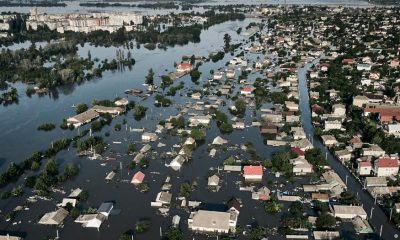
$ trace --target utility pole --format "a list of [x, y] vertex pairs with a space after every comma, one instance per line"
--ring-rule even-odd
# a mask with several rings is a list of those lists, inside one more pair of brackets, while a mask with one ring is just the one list
[[390, 216], [389, 220], [391, 221], [393, 209], [392, 207], [390, 210]]
[[345, 183], [347, 187], [348, 179], [348, 175], [346, 175]]
[[383, 225], [381, 225], [380, 231], [380, 235], [379, 235], [381, 238], [383, 227]]
[[375, 207], [372, 207], [370, 213], [370, 220], [372, 220], [372, 216], [374, 208]]

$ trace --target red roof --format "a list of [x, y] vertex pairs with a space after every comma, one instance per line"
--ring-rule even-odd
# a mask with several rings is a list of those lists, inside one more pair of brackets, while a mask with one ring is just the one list
[[298, 147], [292, 147], [291, 150], [294, 154], [295, 153], [300, 156], [305, 156], [305, 152], [303, 151]]
[[178, 65], [178, 69], [188, 69], [192, 68], [192, 65], [189, 63], [181, 63]]
[[268, 201], [270, 199], [269, 195], [264, 194], [260, 194], [259, 196], [259, 200], [264, 201]]
[[249, 87], [244, 87], [242, 91], [248, 92], [252, 92], [253, 90], [253, 88]]
[[359, 165], [362, 167], [367, 167], [371, 166], [371, 162], [366, 162], [362, 161], [364, 162], [359, 162]]
[[263, 174], [263, 170], [262, 166], [244, 166], [244, 175], [261, 175]]
[[355, 62], [355, 60], [353, 59], [343, 59], [342, 62], [342, 64], [347, 64], [345, 63], [350, 64], [356, 63]]
[[378, 107], [372, 108], [373, 107], [369, 108], [365, 108], [363, 112], [378, 113], [380, 114], [380, 121], [385, 122], [389, 122], [393, 120], [394, 118], [396, 121], [400, 121], [400, 108], [382, 108]]
[[385, 158], [381, 158], [377, 160], [376, 161], [375, 163], [379, 169], [379, 167], [386, 168], [399, 168], [399, 164], [397, 159]]
[[131, 181], [131, 183], [142, 183], [144, 179], [145, 175], [145, 174], [140, 171], [138, 171], [133, 177]]

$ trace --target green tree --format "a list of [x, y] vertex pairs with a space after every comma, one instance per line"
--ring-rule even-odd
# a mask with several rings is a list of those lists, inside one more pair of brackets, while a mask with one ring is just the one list
[[193, 69], [190, 73], [191, 79], [194, 83], [195, 82], [200, 78], [201, 74], [198, 70], [199, 69]]
[[179, 240], [183, 239], [183, 235], [181, 230], [177, 228], [171, 227], [169, 228], [165, 231], [164, 236], [165, 240]]
[[88, 110], [88, 106], [84, 103], [80, 103], [76, 106], [75, 110], [77, 115], [78, 114], [79, 114]]
[[59, 170], [58, 169], [58, 163], [53, 159], [49, 159], [51, 160], [48, 160], [45, 166], [45, 173], [50, 176], [54, 176], [58, 174]]
[[153, 85], [154, 83], [154, 73], [152, 68], [150, 68], [147, 75], [145, 79], [145, 83], [149, 85]]
[[191, 130], [190, 136], [197, 141], [200, 141], [204, 139], [206, 135], [206, 132], [204, 130], [200, 129], [195, 129]]
[[64, 177], [65, 175], [66, 179], [69, 179], [77, 175], [78, 175], [79, 171], [78, 167], [74, 164], [72, 163], [68, 163], [66, 167], [64, 173]]
[[138, 233], [143, 233], [147, 231], [148, 231], [148, 230], [150, 226], [150, 221], [148, 220], [140, 220], [135, 223], [135, 231]]
[[229, 51], [230, 47], [231, 37], [229, 34], [225, 33], [223, 38], [224, 40], [225, 47], [224, 45], [224, 47], [225, 51]]
[[317, 218], [316, 223], [316, 227], [319, 228], [332, 228], [336, 225], [336, 221], [335, 217], [327, 213], [325, 213], [323, 214]]

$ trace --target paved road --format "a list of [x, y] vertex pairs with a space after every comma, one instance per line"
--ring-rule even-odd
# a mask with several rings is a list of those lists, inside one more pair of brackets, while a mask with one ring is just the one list
[[[400, 239], [400, 231], [390, 222], [388, 218], [380, 207], [376, 205], [374, 200], [368, 192], [362, 189], [362, 186], [346, 167], [343, 166], [328, 150], [322, 143], [319, 138], [314, 137], [314, 129], [312, 125], [311, 111], [309, 101], [308, 89], [306, 75], [309, 68], [314, 64], [318, 63], [319, 59], [317, 59], [306, 65], [298, 71], [300, 98], [301, 121], [307, 136], [313, 136], [313, 143], [314, 147], [321, 149], [324, 155], [327, 154], [327, 161], [335, 172], [345, 181], [347, 180], [347, 184], [348, 190], [358, 195], [359, 199], [360, 199], [373, 227], [379, 235], [381, 231], [381, 239], [390, 240]], [[372, 219], [371, 216], [371, 208], [372, 210]]]

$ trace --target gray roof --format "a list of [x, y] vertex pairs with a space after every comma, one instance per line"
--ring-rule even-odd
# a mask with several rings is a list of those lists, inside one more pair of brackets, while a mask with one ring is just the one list
[[102, 203], [98, 209], [97, 212], [99, 213], [103, 213], [103, 212], [107, 213], [111, 213], [110, 212], [113, 208], [113, 203], [111, 202], [104, 202], [106, 203]]
[[64, 219], [69, 215], [68, 211], [62, 208], [59, 208], [58, 210], [51, 212], [47, 213], [40, 219], [39, 224], [50, 225], [58, 225], [62, 223]]
[[204, 210], [200, 210], [197, 212], [193, 213], [192, 217], [193, 223], [192, 222], [192, 227], [209, 229], [222, 229], [228, 231], [229, 231], [229, 226], [230, 216], [231, 214], [226, 212], [208, 211]]

